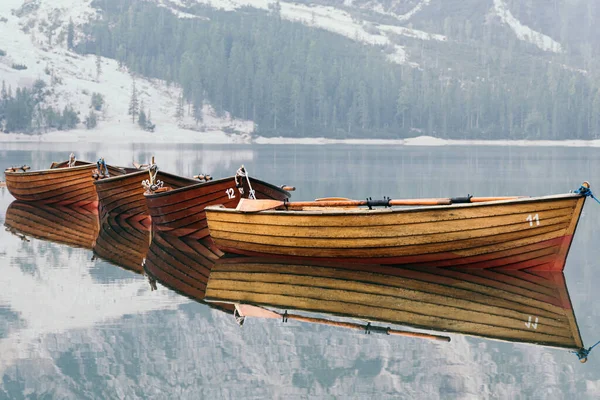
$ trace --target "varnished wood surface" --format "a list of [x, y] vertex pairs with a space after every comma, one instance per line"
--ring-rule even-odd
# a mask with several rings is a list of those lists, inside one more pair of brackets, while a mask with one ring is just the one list
[[[94, 182], [99, 201], [99, 205], [102, 215], [109, 214], [133, 215], [148, 214], [148, 209], [144, 195], [145, 190], [142, 185], [142, 181], [149, 179], [149, 173], [146, 169], [137, 171], [122, 175], [98, 180]], [[194, 184], [198, 181], [188, 178], [182, 177], [158, 170], [157, 175], [157, 179], [163, 182], [165, 187], [178, 188]]]
[[[231, 177], [204, 183], [200, 183], [165, 192], [145, 195], [148, 209], [155, 229], [177, 236], [188, 236], [192, 238], [201, 239], [209, 235], [204, 208], [210, 205], [222, 204], [228, 207], [235, 207], [241, 197], [247, 197], [249, 191], [245, 178], [243, 182], [244, 194], [241, 196], [235, 185], [234, 177]], [[268, 183], [250, 177], [252, 187], [255, 191], [256, 197], [262, 199], [275, 199], [282, 200], [289, 197], [289, 193]], [[233, 199], [228, 197], [227, 191], [234, 195]]]
[[398, 209], [353, 209], [286, 211], [269, 211], [246, 213], [230, 208], [210, 207], [206, 211], [210, 233], [217, 246], [227, 252], [249, 255], [268, 255], [325, 259], [359, 260], [365, 262], [405, 265], [420, 264], [427, 267], [432, 262], [446, 262], [445, 266], [486, 267], [481, 263], [496, 260], [508, 268], [510, 264], [530, 260], [529, 268], [556, 270], [564, 264], [585, 198], [577, 195], [567, 194], [562, 196], [554, 196], [485, 203]]
[[[77, 161], [75, 167], [66, 167], [66, 162], [55, 164], [50, 169], [34, 171], [20, 172], [5, 171], [7, 190], [18, 200], [52, 205], [71, 206], [84, 206], [97, 203], [98, 199], [93, 183], [92, 172], [97, 168], [95, 163]], [[116, 167], [108, 166], [109, 172], [113, 175], [125, 174], [124, 170]]]
[[80, 207], [56, 207], [33, 204], [27, 202], [13, 201], [8, 208], [6, 214], [5, 226], [13, 232], [43, 240], [45, 240], [80, 248], [92, 249], [99, 231], [98, 211]]
[[485, 270], [414, 269], [358, 264], [326, 263], [296, 264], [262, 258], [240, 258], [236, 259], [223, 259], [213, 266], [206, 290], [206, 300], [236, 304], [248, 304], [287, 310], [324, 313], [332, 315], [401, 325], [441, 332], [451, 332], [502, 340], [533, 343], [571, 349], [579, 349], [583, 346], [562, 273], [558, 272], [537, 272]]
[[101, 225], [99, 234], [96, 239], [93, 249], [94, 255], [119, 267], [141, 274], [143, 273], [143, 261], [147, 254], [150, 243], [151, 235], [149, 227], [145, 227], [125, 215], [109, 214], [104, 217]]
[[[223, 254], [211, 243], [210, 239], [199, 240], [184, 238], [154, 231], [151, 244], [145, 260], [144, 269], [149, 276], [155, 279], [166, 287], [197, 302], [204, 303], [206, 285], [212, 267], [216, 261]], [[234, 306], [230, 304], [210, 304], [215, 307], [233, 313]]]

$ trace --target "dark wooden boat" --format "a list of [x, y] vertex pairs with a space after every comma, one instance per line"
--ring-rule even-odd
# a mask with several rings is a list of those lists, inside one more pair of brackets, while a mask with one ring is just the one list
[[57, 207], [33, 204], [20, 201], [13, 201], [9, 206], [6, 212], [5, 226], [8, 230], [25, 238], [28, 236], [43, 240], [50, 241], [74, 247], [89, 249], [93, 247], [98, 235], [100, 225], [97, 211], [82, 207]]
[[[25, 166], [18, 168], [9, 168], [5, 170], [6, 185], [10, 193], [18, 200], [60, 206], [96, 206], [98, 199], [93, 183], [94, 182], [93, 173], [97, 168], [97, 164], [83, 161], [66, 161], [59, 163], [53, 163], [48, 170], [29, 171], [29, 167]], [[125, 169], [107, 165], [108, 170], [111, 176], [126, 174]]]
[[248, 255], [263, 255], [322, 260], [335, 260], [382, 264], [474, 268], [495, 268], [501, 265], [508, 269], [522, 268], [542, 270], [562, 270], [586, 197], [575, 192], [562, 195], [434, 206], [377, 209], [316, 207], [250, 212], [224, 207], [208, 207], [206, 211], [210, 233], [217, 246], [226, 252]]
[[[213, 266], [206, 290], [206, 301], [237, 304], [241, 314], [245, 313], [244, 305], [302, 312], [318, 313], [362, 320], [364, 329], [369, 330], [365, 321], [400, 325], [437, 332], [450, 332], [506, 341], [530, 343], [579, 351], [583, 345], [562, 272], [540, 272], [481, 270], [462, 270], [438, 268], [423, 269], [351, 264], [329, 263], [296, 264], [281, 262], [271, 259], [243, 258], [223, 259]], [[250, 316], [261, 316], [260, 312], [251, 309]]]
[[[222, 204], [228, 207], [236, 207], [240, 199], [249, 195], [250, 189], [246, 177], [233, 177], [210, 181], [205, 183], [196, 183], [180, 188], [152, 193], [146, 192], [145, 196], [149, 212], [151, 216], [154, 229], [178, 236], [187, 236], [198, 239], [208, 236], [208, 230], [204, 208], [209, 205]], [[250, 183], [257, 199], [270, 199], [283, 200], [289, 198], [289, 192], [273, 185], [257, 179], [249, 178]]]
[[[141, 183], [149, 177], [149, 172], [146, 168], [145, 170], [136, 170], [127, 174], [115, 176], [98, 180], [94, 182], [95, 188], [98, 196], [101, 215], [110, 214], [118, 214], [130, 216], [144, 215], [148, 215], [148, 209], [144, 195], [145, 189]], [[157, 171], [156, 178], [164, 183], [164, 185], [174, 189], [190, 185], [195, 184], [199, 181], [193, 179], [187, 178], [160, 171]]]
[[[206, 285], [212, 266], [222, 254], [212, 243], [209, 238], [202, 240], [196, 240], [188, 238], [183, 238], [159, 232], [153, 232], [153, 237], [144, 265], [144, 269], [149, 277], [159, 282], [166, 287], [197, 302], [204, 303]], [[211, 304], [211, 306], [230, 312], [234, 311], [234, 306], [229, 304]]]
[[95, 241], [93, 248], [94, 256], [102, 259], [122, 268], [135, 272], [139, 274], [143, 274], [143, 262], [147, 254], [149, 248], [151, 237], [150, 227], [141, 224], [133, 218], [127, 218], [126, 215], [109, 214], [103, 218], [99, 233]]

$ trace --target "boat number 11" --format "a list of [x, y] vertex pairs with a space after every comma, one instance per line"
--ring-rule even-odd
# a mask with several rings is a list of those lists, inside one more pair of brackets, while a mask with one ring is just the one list
[[537, 226], [541, 225], [540, 224], [539, 214], [531, 215], [530, 213], [526, 219], [526, 221], [528, 221], [530, 226], [533, 226], [535, 220], [536, 226]]
[[230, 189], [226, 189], [226, 191], [225, 191], [229, 199], [234, 199], [235, 197], [235, 192], [233, 188], [228, 188]]

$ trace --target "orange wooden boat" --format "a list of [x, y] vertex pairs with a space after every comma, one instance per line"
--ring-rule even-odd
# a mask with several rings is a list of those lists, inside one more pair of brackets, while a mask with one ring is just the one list
[[[248, 255], [263, 255], [321, 260], [332, 260], [394, 265], [416, 265], [423, 267], [495, 268], [501, 266], [507, 269], [521, 268], [559, 271], [563, 268], [584, 203], [589, 187], [583, 186], [578, 192], [551, 196], [477, 202], [467, 202], [470, 198], [460, 198], [465, 203], [455, 204], [449, 199], [428, 199], [425, 203], [449, 204], [431, 206], [375, 209], [328, 207], [328, 202], [304, 202], [302, 207], [295, 208], [293, 203], [278, 203], [290, 209], [281, 210], [251, 211], [278, 205], [276, 201], [243, 200], [238, 208], [208, 207], [206, 213], [211, 236], [218, 247], [226, 252]], [[419, 204], [418, 200], [388, 200], [388, 202]], [[339, 207], [344, 201], [334, 201]]]
[[[122, 175], [114, 176], [98, 180], [94, 182], [95, 188], [98, 196], [101, 215], [110, 214], [110, 213], [130, 216], [147, 215], [149, 214], [144, 195], [146, 189], [142, 186], [142, 182], [148, 178], [149, 170], [138, 170]], [[156, 179], [164, 183], [165, 185], [174, 189], [199, 183], [193, 179], [183, 177], [157, 170]]]
[[100, 225], [97, 211], [82, 207], [57, 207], [35, 204], [19, 201], [13, 201], [9, 206], [6, 212], [5, 225], [9, 231], [20, 236], [25, 240], [28, 236], [43, 240], [64, 244], [72, 247], [92, 249], [98, 235]]
[[99, 233], [94, 243], [93, 249], [94, 257], [98, 257], [117, 266], [140, 274], [144, 274], [143, 267], [143, 262], [147, 254], [151, 238], [150, 227], [139, 224], [135, 219], [128, 218], [124, 215], [109, 214], [102, 219]]
[[[96, 163], [77, 161], [73, 158], [68, 161], [52, 164], [48, 170], [30, 171], [28, 166], [16, 167], [5, 169], [6, 185], [9, 191], [17, 200], [61, 206], [96, 206], [98, 199], [93, 183], [94, 182], [93, 173], [98, 167]], [[107, 168], [110, 175], [121, 175], [127, 173], [124, 169], [108, 165]]]
[[[151, 280], [157, 281], [166, 287], [197, 302], [204, 303], [205, 290], [211, 268], [216, 261], [222, 254], [212, 243], [209, 238], [202, 240], [196, 240], [174, 236], [154, 231], [152, 241], [144, 265], [144, 269]], [[235, 307], [229, 304], [217, 304], [211, 303], [212, 306], [232, 313]]]
[[208, 236], [208, 231], [204, 209], [208, 205], [222, 204], [228, 207], [236, 207], [241, 198], [248, 197], [252, 192], [257, 199], [270, 199], [283, 200], [290, 197], [289, 192], [283, 189], [257, 179], [247, 177], [243, 168], [238, 171], [238, 175], [227, 178], [200, 183], [196, 183], [175, 189], [161, 188], [155, 192], [146, 192], [145, 196], [149, 212], [151, 216], [154, 229], [178, 236], [187, 236], [191, 238], [201, 239]]
[[[323, 318], [306, 317], [305, 312], [362, 320], [362, 329], [368, 332], [373, 328], [370, 322], [396, 324], [436, 332], [448, 332], [514, 342], [530, 343], [579, 351], [584, 348], [562, 272], [539, 272], [430, 268], [426, 269], [335, 263], [290, 263], [264, 258], [221, 259], [212, 268], [206, 291], [206, 301], [236, 304], [241, 315], [269, 317], [273, 316], [272, 310], [262, 311], [253, 307], [267, 307], [291, 312], [295, 319], [308, 322], [327, 323]], [[277, 311], [275, 315], [287, 319], [289, 312]], [[376, 332], [389, 333], [389, 327], [372, 329]], [[346, 326], [338, 319], [329, 325]]]

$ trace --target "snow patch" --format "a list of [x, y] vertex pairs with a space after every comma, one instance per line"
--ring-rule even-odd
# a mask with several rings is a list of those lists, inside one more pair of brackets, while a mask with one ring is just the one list
[[495, 13], [501, 20], [501, 21], [509, 26], [520, 40], [533, 44], [542, 50], [557, 53], [562, 53], [562, 48], [561, 44], [546, 35], [536, 31], [524, 25], [516, 18], [512, 14], [508, 8], [508, 5], [502, 0], [494, 0], [494, 9]]
[[[389, 47], [392, 51], [387, 55], [390, 61], [400, 64], [417, 65], [408, 61], [406, 52], [403, 47], [395, 44], [385, 35], [368, 33], [362, 22], [354, 19], [348, 12], [329, 6], [312, 5], [308, 6], [294, 3], [280, 2], [281, 9], [280, 13], [282, 18], [293, 21], [297, 21], [308, 26], [320, 28], [346, 37], [361, 43]], [[197, 0], [198, 3], [203, 3], [211, 7], [228, 11], [232, 11], [242, 7], [250, 6], [254, 8], [268, 10], [270, 6], [276, 3], [269, 0]], [[411, 31], [406, 27], [406, 32]], [[414, 33], [413, 38], [418, 34]]]
[[[423, 0], [412, 9], [408, 12], [404, 14], [400, 14], [400, 15], [390, 11], [386, 11], [381, 3], [378, 3], [374, 5], [371, 4], [361, 7], [365, 9], [370, 9], [377, 12], [377, 13], [391, 16], [402, 22], [406, 21], [413, 17], [417, 13], [421, 11], [425, 6], [429, 4], [431, 0]], [[396, 4], [392, 4], [388, 9], [394, 8]]]

